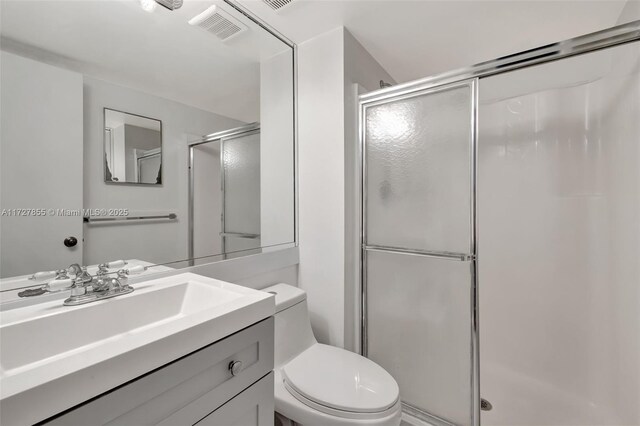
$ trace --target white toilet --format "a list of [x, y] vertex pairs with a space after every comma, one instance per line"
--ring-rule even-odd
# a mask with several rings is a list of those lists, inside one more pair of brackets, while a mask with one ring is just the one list
[[398, 386], [394, 378], [380, 366], [368, 359], [347, 350], [318, 343], [313, 335], [307, 310], [306, 293], [302, 290], [286, 284], [278, 284], [262, 290], [275, 294], [276, 309], [275, 322], [275, 406], [277, 421], [285, 426], [293, 423], [308, 426], [348, 426], [352, 425], [383, 426], [398, 426], [401, 419], [401, 406]]

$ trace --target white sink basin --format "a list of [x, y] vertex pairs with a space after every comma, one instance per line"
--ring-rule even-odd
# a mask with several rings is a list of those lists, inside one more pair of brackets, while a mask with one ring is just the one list
[[75, 307], [62, 306], [62, 299], [0, 312], [0, 400], [3, 424], [26, 423], [37, 422], [117, 386], [272, 315], [275, 311], [273, 298], [269, 294], [213, 279], [188, 273], [136, 284], [134, 293]]
[[187, 281], [171, 285], [147, 287], [145, 291], [135, 292], [128, 297], [118, 297], [111, 300], [85, 305], [83, 309], [70, 309], [58, 306], [59, 301], [52, 306], [39, 306], [23, 320], [11, 321], [11, 314], [25, 315], [25, 312], [10, 312], [0, 315], [2, 325], [0, 329], [0, 372], [11, 374], [11, 370], [55, 356], [59, 356], [89, 345], [104, 343], [109, 339], [146, 327], [225, 304], [242, 297], [242, 294], [195, 281]]

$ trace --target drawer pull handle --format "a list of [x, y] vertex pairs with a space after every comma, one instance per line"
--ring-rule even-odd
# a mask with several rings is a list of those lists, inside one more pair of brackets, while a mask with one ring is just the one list
[[241, 372], [242, 370], [242, 366], [243, 366], [241, 361], [231, 361], [228, 368], [232, 375], [235, 376]]

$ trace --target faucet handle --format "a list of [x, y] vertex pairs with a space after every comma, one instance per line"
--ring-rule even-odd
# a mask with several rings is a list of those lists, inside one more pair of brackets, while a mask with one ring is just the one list
[[18, 296], [22, 298], [28, 297], [39, 296], [44, 294], [48, 292], [47, 291], [42, 285], [42, 287], [26, 289], [18, 293]]
[[96, 273], [98, 277], [101, 277], [105, 275], [109, 272], [108, 269], [107, 264], [99, 264], [97, 273]]
[[130, 275], [135, 275], [140, 274], [146, 271], [146, 267], [141, 265], [137, 265], [127, 269], [122, 269], [118, 271], [118, 277], [122, 279], [126, 278]]
[[111, 277], [100, 277], [92, 283], [92, 288], [94, 292], [100, 292], [111, 291], [116, 290], [121, 287], [121, 283], [117, 278]]
[[54, 280], [64, 280], [69, 279], [68, 270], [66, 269], [61, 269], [56, 271], [56, 275]]
[[117, 268], [122, 267], [128, 264], [126, 261], [122, 260], [115, 260], [117, 261], [112, 261], [98, 265], [98, 271], [97, 275], [100, 276], [106, 275], [109, 271], [108, 270], [112, 268]]
[[43, 271], [41, 272], [37, 272], [27, 279], [30, 280], [37, 281], [40, 280], [45, 280], [56, 277], [57, 271]]
[[85, 281], [81, 278], [75, 278], [77, 279], [73, 280], [73, 284], [71, 288], [71, 298], [75, 298], [76, 297], [81, 296], [87, 293], [87, 282]]
[[72, 274], [75, 275], [76, 280], [80, 279], [81, 280], [85, 283], [91, 282], [93, 280], [92, 279], [91, 275], [87, 272], [87, 266], [83, 266], [78, 268], [73, 268]]
[[141, 265], [137, 265], [137, 266], [132, 267], [127, 270], [128, 275], [135, 275], [140, 274], [146, 271], [147, 268], [146, 267]]
[[63, 279], [55, 279], [47, 283], [44, 287], [48, 292], [57, 292], [70, 289], [74, 283], [74, 281], [68, 278]]

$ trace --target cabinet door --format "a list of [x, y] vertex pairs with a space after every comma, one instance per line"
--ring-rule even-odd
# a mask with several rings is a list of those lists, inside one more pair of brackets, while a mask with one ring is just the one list
[[198, 422], [197, 426], [274, 426], [274, 373], [272, 372], [259, 381]]
[[[271, 317], [231, 336], [215, 343], [108, 393], [58, 417], [50, 420], [47, 424], [51, 426], [87, 426], [94, 425], [127, 426], [161, 425], [170, 426], [194, 424], [208, 414], [225, 403], [263, 377], [273, 368], [273, 333], [274, 319]], [[235, 361], [242, 361], [242, 369], [234, 375], [229, 371], [229, 364]]]

